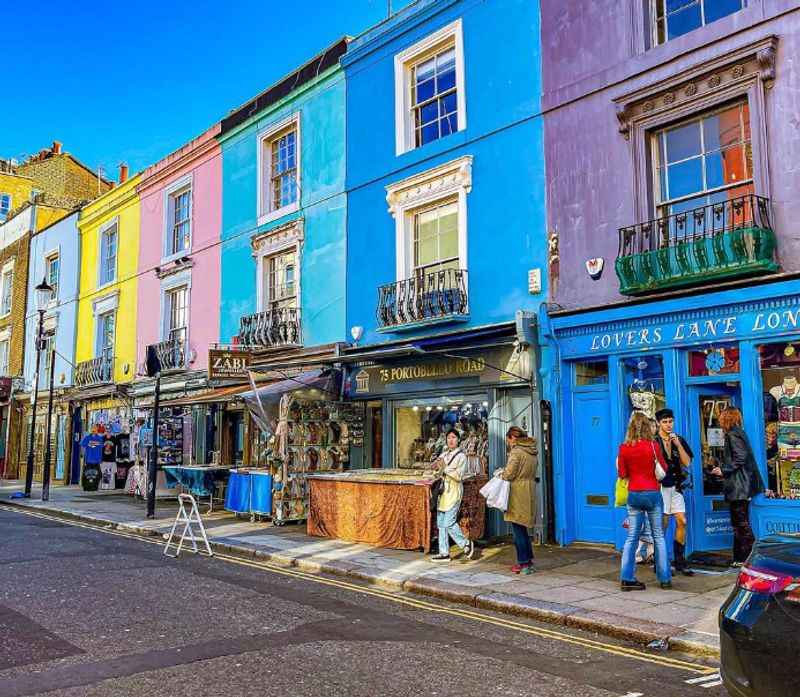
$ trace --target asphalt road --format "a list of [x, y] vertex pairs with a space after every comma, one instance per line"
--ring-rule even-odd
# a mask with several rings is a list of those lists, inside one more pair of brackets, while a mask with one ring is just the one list
[[726, 694], [711, 675], [715, 666], [696, 658], [648, 651], [620, 641], [408, 595], [393, 600], [391, 594], [347, 581], [217, 558], [183, 556], [178, 561], [164, 557], [161, 546], [135, 538], [0, 508], [0, 697], [209, 696], [255, 697], [456, 695], [462, 697], [494, 695], [552, 697], [717, 697]]

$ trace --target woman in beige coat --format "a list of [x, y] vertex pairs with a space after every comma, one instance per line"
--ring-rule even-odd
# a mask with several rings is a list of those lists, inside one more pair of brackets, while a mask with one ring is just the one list
[[506, 466], [500, 477], [510, 483], [508, 506], [504, 516], [505, 521], [511, 524], [518, 562], [510, 569], [515, 573], [530, 574], [533, 570], [533, 551], [528, 529], [534, 526], [533, 482], [537, 469], [537, 452], [535, 439], [528, 437], [527, 433], [516, 426], [509, 428], [506, 437], [509, 453]]

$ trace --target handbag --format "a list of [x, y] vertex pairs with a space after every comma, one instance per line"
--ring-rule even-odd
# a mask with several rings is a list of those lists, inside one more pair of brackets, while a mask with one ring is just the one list
[[654, 473], [657, 481], [661, 482], [666, 476], [666, 472], [661, 465], [656, 453], [655, 448], [655, 444], [651, 442], [654, 458]]
[[627, 506], [629, 487], [628, 479], [617, 478], [615, 486], [615, 507], [623, 507]]
[[430, 490], [430, 500], [429, 500], [431, 512], [436, 512], [438, 508], [438, 502], [440, 497], [444, 491], [444, 480], [440, 478], [434, 481]]

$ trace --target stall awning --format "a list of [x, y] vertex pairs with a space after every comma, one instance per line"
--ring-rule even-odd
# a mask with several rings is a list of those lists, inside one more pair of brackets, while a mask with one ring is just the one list
[[198, 404], [222, 403], [241, 398], [241, 393], [252, 389], [249, 384], [239, 385], [223, 387], [207, 390], [175, 399], [162, 400], [159, 406], [166, 407], [188, 406]]

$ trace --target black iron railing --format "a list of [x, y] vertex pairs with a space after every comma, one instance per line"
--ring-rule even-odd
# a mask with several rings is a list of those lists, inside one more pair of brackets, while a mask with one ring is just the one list
[[769, 198], [749, 194], [717, 203], [712, 203], [684, 212], [672, 214], [620, 229], [618, 255], [615, 266], [622, 294], [637, 294], [665, 288], [699, 283], [724, 277], [770, 272], [777, 269], [774, 256], [776, 242], [771, 220]]
[[271, 308], [264, 311], [240, 317], [239, 341], [243, 344], [255, 346], [271, 347], [302, 346], [300, 312], [299, 308]]
[[162, 372], [169, 371], [182, 370], [186, 368], [187, 362], [186, 332], [184, 328], [171, 331], [169, 339], [152, 345], [158, 358]]
[[79, 362], [75, 368], [75, 385], [78, 387], [85, 387], [106, 384], [113, 382], [113, 358], [102, 356], [90, 360]]
[[377, 316], [379, 328], [383, 328], [447, 318], [463, 316], [468, 315], [467, 271], [459, 269], [442, 269], [414, 274], [411, 278], [378, 287], [378, 299]]

